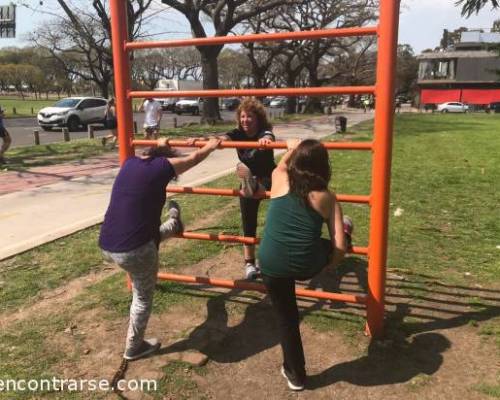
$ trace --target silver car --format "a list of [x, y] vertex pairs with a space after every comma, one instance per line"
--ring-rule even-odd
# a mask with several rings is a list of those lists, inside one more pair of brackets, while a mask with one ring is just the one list
[[437, 107], [437, 111], [444, 113], [466, 113], [469, 109], [468, 105], [458, 102], [447, 102], [445, 103], [439, 104]]
[[105, 123], [106, 120], [107, 100], [103, 98], [91, 97], [73, 97], [63, 99], [54, 104], [54, 106], [41, 109], [38, 114], [38, 124], [45, 130], [49, 130], [55, 127], [67, 127], [69, 131], [76, 131], [80, 126], [84, 126], [90, 123]]

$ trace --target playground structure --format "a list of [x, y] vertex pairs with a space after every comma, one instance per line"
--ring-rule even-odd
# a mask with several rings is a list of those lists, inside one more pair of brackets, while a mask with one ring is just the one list
[[[370, 207], [369, 243], [367, 247], [353, 247], [353, 253], [368, 256], [368, 293], [364, 295], [353, 295], [301, 289], [295, 290], [298, 296], [365, 304], [367, 315], [366, 332], [374, 338], [383, 334], [388, 230], [388, 221], [392, 148], [394, 84], [400, 0], [380, 0], [379, 21], [377, 26], [258, 34], [144, 42], [128, 42], [126, 1], [122, 0], [110, 0], [112, 40], [115, 81], [120, 163], [134, 155], [134, 146], [155, 146], [157, 141], [133, 140], [132, 99], [148, 97], [166, 98], [173, 97], [298, 96], [315, 96], [349, 94], [368, 94], [376, 96], [375, 119], [373, 141], [360, 143], [352, 142], [335, 142], [323, 143], [327, 149], [340, 150], [363, 150], [372, 152], [372, 182], [370, 195], [337, 195], [339, 201], [365, 204]], [[291, 40], [312, 40], [329, 37], [363, 36], [377, 35], [378, 41], [376, 84], [372, 86], [359, 86], [222, 90], [167, 91], [131, 91], [129, 53], [141, 49], [217, 45], [233, 43]], [[258, 283], [163, 273], [158, 273], [158, 279], [189, 283], [205, 284], [229, 288], [240, 288], [265, 292], [264, 286]], [[258, 244], [258, 238], [185, 232], [179, 236], [185, 239], [210, 240], [238, 243]], [[239, 190], [171, 187], [166, 192], [230, 196], [239, 196]], [[278, 142], [267, 145], [260, 145], [256, 143], [230, 141], [221, 143], [219, 148], [286, 148], [286, 144]], [[193, 145], [181, 140], [169, 140], [169, 145], [173, 147], [203, 147], [203, 141], [195, 141]]]

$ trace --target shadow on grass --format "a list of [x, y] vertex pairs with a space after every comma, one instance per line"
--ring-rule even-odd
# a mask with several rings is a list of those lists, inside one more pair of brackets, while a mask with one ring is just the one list
[[[407, 382], [420, 374], [433, 375], [443, 364], [443, 353], [453, 345], [443, 334], [433, 331], [451, 329], [478, 321], [485, 321], [500, 315], [500, 291], [457, 285], [441, 284], [435, 277], [408, 273], [404, 277], [389, 272], [387, 282], [386, 336], [381, 340], [372, 340], [365, 355], [353, 360], [333, 365], [318, 374], [309, 376], [307, 388], [313, 389], [330, 385], [342, 381], [361, 386], [373, 386]], [[250, 303], [238, 288], [223, 294], [212, 295], [207, 302], [207, 319], [190, 333], [189, 337], [162, 349], [161, 354], [195, 349], [207, 355], [210, 359], [220, 363], [231, 363], [240, 361], [279, 344], [278, 332], [269, 302], [255, 297]], [[322, 273], [305, 285], [310, 289], [321, 288], [326, 291], [349, 293], [365, 293], [367, 289], [367, 262], [351, 256], [333, 273]], [[357, 305], [335, 304], [330, 316], [326, 310], [331, 301], [307, 299], [299, 302], [301, 319], [321, 310], [322, 319], [341, 320], [345, 317], [358, 317], [364, 314], [364, 307]], [[228, 326], [228, 307], [229, 303], [246, 305], [243, 319], [236, 326]], [[199, 296], [203, 297], [209, 294], [200, 290]]]

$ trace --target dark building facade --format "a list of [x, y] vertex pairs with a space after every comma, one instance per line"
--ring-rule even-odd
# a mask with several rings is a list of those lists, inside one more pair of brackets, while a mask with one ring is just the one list
[[457, 43], [453, 49], [423, 53], [418, 56], [419, 64], [418, 79], [417, 83], [420, 90], [420, 105], [435, 104], [452, 101], [480, 105], [485, 105], [494, 102], [500, 102], [500, 33], [474, 32], [462, 32], [460, 43]]

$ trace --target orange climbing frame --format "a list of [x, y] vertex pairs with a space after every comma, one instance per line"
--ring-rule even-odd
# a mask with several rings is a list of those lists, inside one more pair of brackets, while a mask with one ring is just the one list
[[[351, 94], [372, 94], [376, 96], [375, 119], [373, 141], [369, 143], [325, 143], [325, 148], [340, 150], [371, 150], [373, 159], [371, 194], [367, 196], [351, 195], [338, 195], [339, 200], [370, 205], [369, 247], [354, 247], [353, 253], [368, 255], [368, 292], [366, 296], [352, 295], [297, 289], [296, 294], [301, 296], [365, 304], [367, 312], [366, 332], [374, 338], [383, 334], [388, 230], [388, 215], [390, 188], [393, 120], [394, 85], [400, 0], [380, 0], [379, 21], [377, 26], [337, 29], [326, 29], [307, 31], [255, 34], [236, 36], [197, 38], [146, 42], [133, 42], [128, 39], [126, 0], [110, 0], [112, 37], [120, 159], [121, 163], [134, 154], [134, 146], [152, 145], [156, 142], [133, 139], [132, 99], [151, 96], [158, 97], [217, 97], [282, 95], [287, 96]], [[129, 52], [146, 48], [197, 46], [250, 42], [316, 39], [328, 37], [367, 36], [376, 34], [378, 41], [376, 84], [372, 86], [224, 90], [178, 91], [131, 91]], [[160, 273], [158, 279], [261, 291], [266, 291], [262, 285], [255, 283]], [[258, 243], [258, 239], [227, 235], [215, 235], [185, 232], [181, 237], [191, 239], [226, 241], [242, 243]], [[170, 187], [168, 192], [235, 196], [239, 196], [239, 191], [229, 189], [182, 188]], [[237, 142], [223, 142], [220, 147], [230, 148], [260, 147], [256, 144]], [[187, 146], [188, 142], [169, 140], [171, 146]], [[287, 144], [278, 142], [267, 146], [267, 148], [285, 148]], [[199, 147], [203, 145], [202, 140], [191, 145]]]

